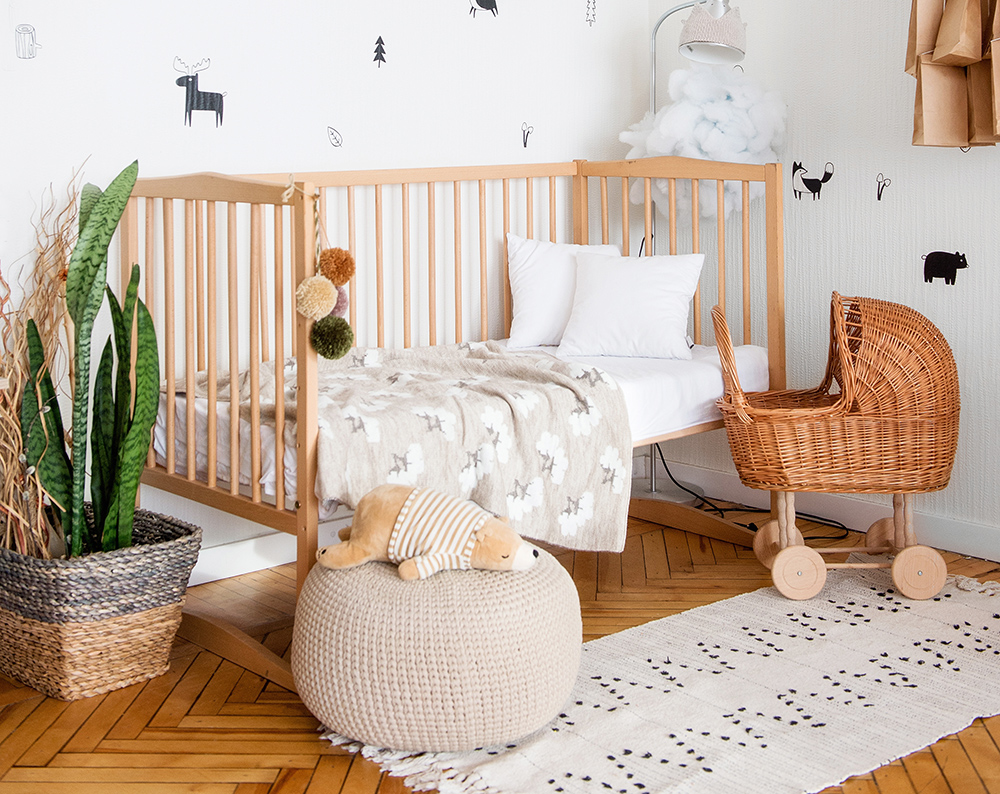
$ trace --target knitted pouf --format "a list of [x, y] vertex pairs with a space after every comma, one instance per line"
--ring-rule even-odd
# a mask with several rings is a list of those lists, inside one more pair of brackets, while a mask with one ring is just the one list
[[347, 570], [330, 570], [318, 565], [311, 571], [299, 597], [296, 610], [291, 665], [301, 700], [324, 725], [343, 736], [374, 746], [413, 751], [461, 751], [508, 742], [539, 729], [559, 713], [574, 684], [580, 661], [582, 627], [578, 593], [569, 575], [551, 555], [541, 550], [535, 566], [524, 572], [443, 571], [423, 580], [403, 581], [392, 564], [372, 562]]

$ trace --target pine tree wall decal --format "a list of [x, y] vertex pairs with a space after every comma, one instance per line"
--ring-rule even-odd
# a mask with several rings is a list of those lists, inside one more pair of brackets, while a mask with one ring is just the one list
[[596, 20], [596, 0], [587, 0], [587, 14], [586, 19], [587, 23], [592, 27]]
[[385, 54], [385, 47], [384, 42], [381, 36], [379, 36], [376, 42], [376, 46], [374, 51], [375, 55], [373, 61], [378, 62], [378, 67], [380, 68], [382, 63], [386, 63]]

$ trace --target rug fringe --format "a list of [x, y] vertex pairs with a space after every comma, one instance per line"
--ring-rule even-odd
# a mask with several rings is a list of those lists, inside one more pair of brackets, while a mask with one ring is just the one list
[[436, 790], [441, 794], [503, 794], [500, 790], [488, 785], [476, 771], [465, 771], [454, 769], [451, 763], [453, 759], [463, 757], [463, 753], [418, 753], [394, 750], [366, 745], [333, 732], [323, 733], [322, 738], [329, 741], [335, 746], [342, 746], [348, 751], [361, 754], [365, 758], [377, 763], [384, 772], [395, 777], [403, 777], [405, 785], [416, 791], [429, 791]]
[[981, 582], [976, 579], [957, 574], [951, 574], [948, 579], [953, 580], [956, 587], [961, 590], [971, 592], [993, 596], [994, 595], [1000, 595], [1000, 582], [991, 581], [987, 582]]

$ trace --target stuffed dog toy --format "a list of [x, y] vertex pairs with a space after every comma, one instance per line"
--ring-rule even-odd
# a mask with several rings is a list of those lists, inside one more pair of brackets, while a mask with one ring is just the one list
[[376, 487], [358, 502], [352, 525], [340, 530], [341, 543], [323, 547], [316, 552], [319, 564], [332, 569], [350, 568], [372, 560], [396, 563], [400, 577], [405, 580], [424, 579], [443, 569], [476, 569], [506, 571], [525, 570], [533, 565], [540, 552], [527, 543], [502, 520], [469, 501], [460, 500], [433, 489], [389, 484]]

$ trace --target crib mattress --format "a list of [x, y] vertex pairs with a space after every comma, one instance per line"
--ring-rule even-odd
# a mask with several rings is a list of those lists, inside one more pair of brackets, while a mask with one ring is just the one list
[[[674, 433], [722, 418], [715, 403], [723, 394], [722, 371], [716, 347], [695, 345], [691, 360], [602, 357], [576, 357], [572, 359], [583, 365], [601, 369], [613, 378], [624, 395], [633, 443]], [[768, 365], [766, 348], [750, 345], [735, 347], [737, 368], [744, 391], [762, 391], [768, 388]], [[230, 482], [230, 406], [228, 400], [216, 403], [217, 439], [217, 477], [224, 482]], [[261, 487], [266, 496], [274, 497], [276, 489], [275, 432], [273, 425], [261, 423]], [[186, 397], [177, 394], [174, 407], [175, 447], [175, 471], [185, 475], [187, 464]], [[207, 473], [208, 401], [195, 399], [196, 472], [200, 478]], [[284, 436], [284, 470], [287, 504], [291, 507], [296, 490], [295, 422], [286, 422]], [[250, 445], [251, 426], [248, 420], [240, 419], [240, 484], [249, 487], [251, 474]], [[161, 393], [158, 417], [154, 429], [154, 448], [158, 463], [165, 464], [167, 400]], [[332, 502], [321, 505], [321, 518], [331, 515], [338, 505]], [[555, 348], [533, 348], [533, 352], [548, 352]]]

